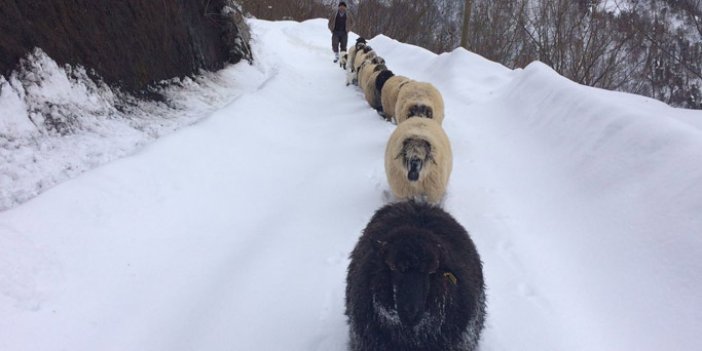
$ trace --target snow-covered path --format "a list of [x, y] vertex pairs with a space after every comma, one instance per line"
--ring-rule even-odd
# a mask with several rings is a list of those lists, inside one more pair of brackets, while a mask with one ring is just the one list
[[[345, 350], [347, 331], [343, 309], [347, 256], [370, 216], [383, 204], [387, 187], [383, 166], [384, 145], [394, 126], [384, 122], [367, 105], [358, 89], [343, 86], [343, 72], [332, 63], [324, 21], [318, 20], [302, 23], [253, 21], [259, 70], [269, 77], [255, 93], [245, 95], [202, 122], [156, 142], [138, 154], [104, 166], [65, 183], [15, 209], [0, 213], [0, 350]], [[438, 56], [381, 36], [370, 42], [396, 73], [435, 83], [445, 96], [447, 109], [445, 128], [453, 143], [455, 165], [445, 206], [472, 234], [485, 263], [488, 292], [488, 325], [483, 335], [482, 350], [699, 350], [702, 346], [702, 186], [702, 113], [672, 109], [649, 99], [576, 86], [538, 63], [514, 72], [462, 50]]]

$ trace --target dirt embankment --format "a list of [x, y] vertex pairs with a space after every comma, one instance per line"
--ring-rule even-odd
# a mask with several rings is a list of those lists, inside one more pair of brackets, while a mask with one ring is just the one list
[[212, 70], [221, 69], [226, 62], [237, 62], [242, 59], [251, 60], [248, 44], [248, 29], [238, 13], [226, 10], [226, 6], [234, 4], [227, 0], [120, 0], [0, 0], [0, 74], [7, 75], [16, 68], [21, 59], [38, 46], [60, 64], [79, 64], [96, 73], [108, 84], [117, 86], [129, 92], [141, 92], [152, 83], [167, 79], [189, 75], [200, 69]]

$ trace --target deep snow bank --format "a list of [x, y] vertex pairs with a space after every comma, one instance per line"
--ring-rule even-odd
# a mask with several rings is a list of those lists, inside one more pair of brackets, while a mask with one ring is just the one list
[[560, 314], [561, 325], [573, 332], [570, 349], [592, 350], [655, 349], [695, 349], [697, 337], [693, 327], [700, 324], [699, 296], [702, 280], [694, 272], [702, 272], [702, 239], [699, 235], [702, 220], [702, 132], [674, 118], [688, 112], [674, 109], [652, 99], [600, 90], [573, 84], [540, 63], [534, 63], [516, 74], [512, 82], [498, 91], [496, 100], [479, 107], [483, 118], [490, 118], [488, 130], [500, 139], [500, 143], [492, 144], [495, 161], [492, 173], [505, 189], [505, 211], [521, 222], [513, 239], [531, 272], [534, 282]]
[[21, 68], [6, 79], [0, 76], [0, 211], [12, 207], [29, 199], [63, 181], [102, 164], [135, 152], [148, 142], [182, 127], [193, 123], [235, 99], [243, 93], [254, 90], [265, 81], [270, 73], [262, 71], [261, 65], [251, 66], [244, 63], [216, 72], [204, 72], [194, 78], [174, 79], [162, 82], [153, 91], [163, 96], [163, 102], [153, 102], [137, 99], [88, 76], [83, 68], [61, 67], [41, 50], [37, 50], [21, 62]]

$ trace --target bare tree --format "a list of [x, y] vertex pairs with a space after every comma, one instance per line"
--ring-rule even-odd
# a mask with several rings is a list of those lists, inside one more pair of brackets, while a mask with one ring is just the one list
[[258, 18], [269, 20], [290, 20], [303, 21], [311, 18], [326, 17], [330, 14], [330, 7], [319, 2], [310, 0], [238, 0], [239, 3], [249, 12]]
[[[487, 58], [513, 68], [522, 67], [536, 60], [546, 63], [560, 74], [579, 83], [647, 95], [678, 106], [702, 108], [702, 0], [417, 0], [348, 0], [350, 11], [356, 16], [355, 32], [369, 39], [381, 34], [440, 53], [461, 46]], [[239, 0], [245, 8], [259, 18], [303, 20], [318, 17], [327, 17], [336, 5], [336, 0]]]
[[461, 38], [460, 46], [470, 50], [469, 34], [470, 32], [470, 25], [472, 10], [472, 0], [465, 0], [464, 5]]

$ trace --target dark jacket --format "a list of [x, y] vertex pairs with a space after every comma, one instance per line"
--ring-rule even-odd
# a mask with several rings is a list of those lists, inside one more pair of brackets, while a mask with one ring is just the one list
[[[329, 30], [333, 32], [335, 27], [336, 27], [336, 19], [339, 12], [336, 10], [329, 19], [328, 26]], [[348, 9], [345, 13], [346, 17], [346, 31], [347, 33], [352, 30], [351, 29], [354, 23], [351, 15]]]

